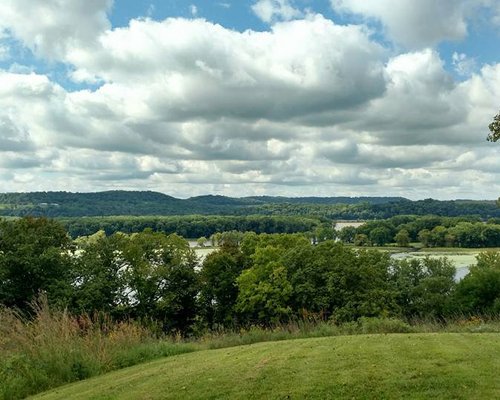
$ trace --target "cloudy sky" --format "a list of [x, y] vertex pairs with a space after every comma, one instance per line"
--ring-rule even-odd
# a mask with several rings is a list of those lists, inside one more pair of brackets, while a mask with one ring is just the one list
[[234, 196], [267, 194], [292, 196], [381, 195], [446, 199], [460, 198], [495, 199], [500, 195], [500, 144], [486, 142], [487, 126], [500, 108], [500, 0], [43, 0], [0, 0], [0, 192], [46, 190], [97, 191], [111, 189], [155, 190], [179, 197], [213, 193]]

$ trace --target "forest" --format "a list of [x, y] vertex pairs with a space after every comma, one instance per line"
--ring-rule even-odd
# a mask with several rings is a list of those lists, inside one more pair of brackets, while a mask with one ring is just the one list
[[443, 216], [475, 215], [485, 219], [500, 217], [500, 210], [494, 201], [480, 201], [464, 200], [442, 201], [430, 199], [413, 201], [400, 197], [289, 197], [258, 196], [238, 198], [211, 195], [179, 199], [161, 193], [148, 191], [107, 191], [93, 193], [47, 192], [11, 193], [0, 193], [0, 215], [9, 216], [83, 217], [122, 216], [166, 216], [199, 214], [204, 215], [288, 215], [311, 216], [332, 219], [381, 219], [399, 215], [422, 215], [433, 214]]

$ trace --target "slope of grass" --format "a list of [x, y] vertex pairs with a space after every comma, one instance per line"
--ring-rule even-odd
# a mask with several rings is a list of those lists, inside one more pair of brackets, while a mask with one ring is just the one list
[[40, 395], [36, 399], [210, 399], [402, 399], [487, 399], [500, 398], [500, 381], [497, 376], [500, 369], [500, 334], [439, 333], [435, 334], [403, 334], [347, 336], [270, 342], [238, 347], [203, 351], [175, 356], [132, 367], [56, 389]]

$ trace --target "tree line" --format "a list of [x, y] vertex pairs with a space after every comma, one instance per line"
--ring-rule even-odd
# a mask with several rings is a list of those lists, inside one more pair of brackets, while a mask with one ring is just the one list
[[484, 222], [478, 217], [471, 216], [453, 217], [446, 217], [429, 215], [427, 216], [398, 216], [383, 220], [369, 221], [357, 228], [346, 227], [336, 234], [338, 238], [346, 243], [350, 243], [360, 246], [374, 245], [379, 246], [395, 243], [400, 246], [407, 246], [413, 242], [420, 242], [423, 247], [456, 247], [477, 248], [500, 247], [500, 220], [494, 218]]
[[218, 232], [235, 231], [253, 231], [259, 233], [291, 233], [312, 231], [322, 223], [319, 218], [296, 216], [265, 216], [261, 215], [241, 216], [216, 216], [188, 215], [186, 216], [136, 216], [67, 218], [58, 219], [73, 238], [90, 235], [102, 230], [108, 235], [118, 232], [130, 233], [142, 231], [149, 228], [157, 232], [162, 232], [167, 234], [176, 233], [185, 238], [209, 237]]
[[491, 218], [485, 222], [478, 216], [445, 217], [434, 215], [419, 216], [415, 215], [402, 215], [389, 218], [368, 221], [358, 228], [346, 227], [338, 231], [334, 229], [335, 222], [327, 218], [317, 217], [262, 215], [240, 216], [219, 216], [187, 215], [185, 216], [136, 216], [65, 218], [58, 219], [73, 238], [91, 235], [102, 229], [108, 236], [117, 232], [132, 233], [150, 229], [168, 234], [176, 233], [185, 238], [209, 238], [218, 233], [232, 231], [264, 233], [306, 233], [315, 241], [323, 241], [329, 239], [337, 239], [349, 244], [360, 246], [374, 245], [379, 246], [395, 243], [400, 246], [407, 246], [411, 243], [420, 242], [425, 247], [500, 247], [500, 218]]
[[250, 232], [226, 236], [218, 249], [200, 262], [186, 240], [175, 234], [168, 235], [150, 230], [132, 234], [116, 233], [108, 236], [102, 232], [75, 242], [57, 221], [40, 218], [25, 218], [0, 222], [0, 304], [29, 313], [29, 302], [43, 292], [54, 307], [66, 308], [74, 314], [104, 312], [119, 320], [132, 319], [153, 325], [163, 332], [191, 334], [209, 329], [234, 328], [255, 324], [267, 325], [299, 319], [328, 319], [335, 322], [354, 321], [362, 317], [393, 316], [403, 318], [444, 318], [458, 313], [494, 315], [500, 313], [500, 253], [482, 253], [468, 275], [458, 283], [454, 280], [455, 269], [447, 259], [393, 260], [387, 253], [374, 250], [359, 250], [331, 240], [315, 244], [304, 234], [258, 234]]
[[142, 191], [108, 191], [93, 193], [47, 192], [15, 193], [0, 193], [0, 215], [11, 216], [81, 217], [114, 216], [118, 215], [137, 216], [164, 216], [197, 214], [208, 215], [279, 215], [312, 216], [331, 219], [380, 219], [409, 214], [420, 215], [434, 214], [445, 216], [478, 215], [483, 219], [500, 216], [500, 210], [494, 201], [469, 201], [465, 200], [441, 201], [430, 199], [414, 201], [399, 197], [304, 197], [300, 198], [261, 196], [234, 198], [223, 196], [199, 196], [186, 199], [178, 199], [158, 192]]

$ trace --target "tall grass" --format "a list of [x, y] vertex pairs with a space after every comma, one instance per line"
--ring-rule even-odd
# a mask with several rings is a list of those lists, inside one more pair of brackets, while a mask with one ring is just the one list
[[33, 304], [33, 315], [30, 320], [9, 309], [0, 309], [0, 400], [14, 400], [74, 381], [83, 379], [157, 358], [204, 349], [224, 348], [261, 342], [306, 338], [361, 334], [394, 333], [459, 332], [500, 332], [500, 318], [472, 317], [458, 316], [452, 320], [417, 320], [409, 322], [394, 318], [361, 318], [357, 321], [341, 324], [319, 320], [299, 320], [269, 328], [255, 326], [231, 331], [223, 330], [209, 332], [188, 342], [173, 338], [158, 338], [145, 328], [133, 322], [114, 322], [104, 314], [75, 317], [63, 311], [51, 311], [44, 298]]
[[256, 326], [229, 331], [225, 330], [215, 331], [207, 333], [198, 339], [202, 347], [212, 349], [246, 345], [260, 342], [335, 336], [367, 334], [412, 333], [437, 333], [441, 332], [454, 333], [500, 333], [500, 317], [458, 316], [448, 320], [426, 319], [427, 320], [417, 319], [408, 322], [397, 318], [370, 318], [364, 317], [355, 321], [338, 324], [328, 321], [297, 321], [278, 325], [271, 328], [267, 328]]
[[159, 340], [144, 328], [131, 322], [114, 322], [105, 315], [75, 317], [65, 312], [50, 310], [44, 298], [33, 304], [34, 316], [29, 321], [14, 311], [6, 309], [0, 310], [0, 399], [19, 399], [38, 392], [70, 382], [83, 379], [123, 367], [160, 357], [192, 351], [196, 348], [194, 344], [176, 343], [170, 340]]

